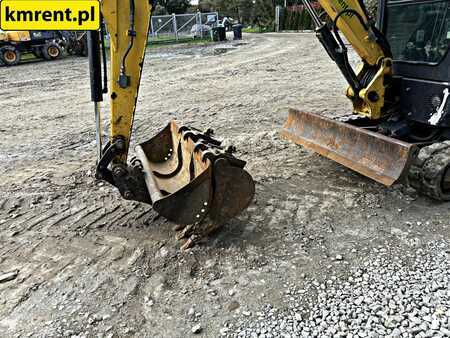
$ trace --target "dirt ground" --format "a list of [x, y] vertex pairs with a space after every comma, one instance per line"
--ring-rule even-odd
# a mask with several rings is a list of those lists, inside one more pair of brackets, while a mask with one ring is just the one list
[[255, 180], [257, 189], [255, 201], [240, 217], [231, 221], [206, 244], [181, 254], [171, 225], [144, 205], [123, 201], [114, 189], [93, 180], [95, 154], [93, 108], [90, 102], [87, 59], [69, 58], [53, 62], [34, 62], [11, 68], [0, 68], [1, 136], [0, 170], [0, 274], [18, 270], [17, 278], [0, 284], [0, 332], [2, 337], [58, 337], [62, 336], [109, 337], [184, 337], [192, 335], [191, 328], [198, 323], [203, 329], [198, 336], [218, 337], [222, 328], [268, 304], [283, 308], [283, 291], [286, 285], [301, 286], [313, 279], [342, 278], [363, 259], [370, 258], [374, 247], [384, 248], [393, 256], [407, 255], [435, 240], [447, 240], [449, 232], [449, 204], [439, 204], [400, 186], [386, 188], [343, 167], [281, 139], [278, 133], [291, 107], [332, 115], [347, 114], [351, 107], [344, 94], [345, 82], [312, 34], [245, 35], [242, 42], [204, 47], [151, 50], [146, 60], [135, 126], [135, 142], [144, 141], [163, 127], [172, 118], [203, 129], [214, 128], [217, 136], [235, 145]]

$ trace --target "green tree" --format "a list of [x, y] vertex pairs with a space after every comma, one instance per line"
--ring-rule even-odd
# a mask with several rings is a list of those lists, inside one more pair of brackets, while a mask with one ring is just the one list
[[304, 9], [305, 16], [302, 29], [307, 29], [307, 30], [315, 28], [312, 22], [312, 19], [308, 12], [305, 10]]
[[227, 16], [244, 23], [248, 23], [251, 21], [254, 5], [252, 0], [203, 0], [199, 2], [199, 9], [202, 11], [217, 11], [220, 15]]
[[159, 0], [158, 2], [161, 7], [165, 9], [165, 14], [182, 14], [187, 12], [191, 5], [189, 0]]
[[167, 12], [165, 8], [159, 4], [157, 4], [154, 12], [154, 15], [163, 15], [167, 14]]
[[267, 29], [274, 29], [275, 19], [275, 10], [276, 6], [280, 5], [284, 5], [284, 0], [255, 0], [255, 21], [259, 22], [259, 25]]
[[[275, 11], [275, 7], [278, 5], [284, 5], [284, 0], [201, 0], [199, 3], [199, 9], [202, 11], [218, 11], [220, 15], [228, 16], [240, 21], [241, 23], [248, 24], [257, 25], [267, 29], [274, 29]], [[294, 0], [288, 1], [288, 5], [298, 3]], [[288, 17], [285, 21], [289, 21]]]

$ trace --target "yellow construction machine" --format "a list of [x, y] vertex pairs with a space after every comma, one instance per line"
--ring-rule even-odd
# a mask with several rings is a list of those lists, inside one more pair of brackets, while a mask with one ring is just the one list
[[[322, 21], [310, 0], [303, 0], [304, 6], [311, 16], [315, 25], [318, 38], [349, 84], [346, 94], [353, 104], [353, 113], [338, 120], [294, 109], [290, 110], [288, 119], [282, 131], [283, 136], [303, 146], [388, 186], [404, 179], [420, 192], [438, 200], [450, 201], [450, 61], [450, 0], [379, 0], [377, 21], [371, 18], [362, 0], [318, 0], [329, 19], [329, 24]], [[346, 43], [351, 45], [362, 61], [355, 70], [349, 62]]]
[[0, 63], [1, 63], [7, 66], [14, 66], [19, 64], [24, 54], [34, 54], [35, 57], [42, 58], [46, 60], [54, 60], [60, 58], [66, 45], [66, 43], [61, 31], [0, 31]]
[[[143, 67], [151, 14], [156, 5], [156, 1], [140, 0], [102, 0], [101, 11], [104, 23], [99, 31], [89, 31], [88, 36], [88, 43], [91, 84], [91, 96], [95, 106], [98, 160], [96, 177], [117, 187], [123, 198], [150, 204], [158, 214], [177, 224], [180, 237], [187, 239], [185, 246], [189, 245], [200, 237], [204, 237], [228, 220], [238, 214], [249, 205], [254, 195], [255, 187], [252, 178], [244, 169], [246, 163], [234, 156], [234, 147], [224, 148], [218, 140], [214, 138], [211, 129], [203, 132], [194, 128], [177, 126], [176, 121], [170, 121], [160, 133], [136, 147], [137, 157], [127, 162], [129, 151], [132, 128]], [[110, 99], [110, 130], [107, 144], [102, 145], [102, 117], [100, 103], [107, 92]], [[110, 66], [107, 72], [107, 60], [104, 40], [106, 30], [110, 37]], [[107, 73], [110, 77], [109, 91], [107, 87]]]

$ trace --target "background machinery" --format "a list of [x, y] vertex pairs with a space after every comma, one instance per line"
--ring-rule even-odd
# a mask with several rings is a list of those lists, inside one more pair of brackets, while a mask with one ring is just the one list
[[[282, 132], [283, 136], [381, 183], [389, 186], [406, 178], [419, 192], [438, 200], [450, 201], [450, 54], [450, 0], [379, 0], [378, 21], [370, 18], [362, 0], [318, 0], [331, 20], [331, 24], [323, 23], [309, 0], [303, 0], [305, 6], [312, 17], [316, 28], [316, 34], [331, 58], [335, 62], [349, 84], [346, 95], [353, 103], [354, 111], [349, 116], [336, 120], [314, 114], [291, 109]], [[347, 54], [347, 47], [341, 33], [363, 61], [355, 70], [350, 63]]]
[[12, 66], [17, 65], [21, 61], [24, 54], [32, 54], [38, 58], [42, 58], [46, 60], [55, 60], [62, 56], [64, 51], [71, 55], [87, 56], [87, 45], [86, 32], [56, 31], [0, 31], [0, 62], [7, 66]]
[[[91, 96], [95, 106], [98, 159], [96, 177], [117, 187], [124, 198], [150, 204], [158, 214], [177, 224], [179, 237], [188, 239], [184, 246], [189, 246], [196, 238], [205, 236], [229, 219], [235, 216], [247, 207], [253, 198], [255, 187], [251, 176], [244, 170], [245, 162], [240, 160], [233, 155], [234, 147], [223, 148], [220, 142], [214, 138], [211, 129], [204, 132], [188, 127], [180, 127], [172, 120], [160, 133], [137, 146], [137, 158], [127, 161], [132, 133], [132, 128], [143, 67], [151, 14], [157, 1], [113, 0], [102, 0], [101, 11], [104, 22], [100, 30], [88, 32], [88, 42], [91, 83]], [[107, 92], [110, 99], [110, 127], [108, 141], [103, 147], [102, 127], [103, 127], [100, 103]], [[110, 66], [107, 72], [107, 60], [104, 39], [106, 29], [110, 37]], [[110, 77], [109, 91], [107, 87], [107, 73]]]
[[84, 57], [88, 56], [87, 41], [87, 31], [61, 31], [61, 34], [64, 40], [65, 49], [69, 55], [83, 56]]
[[30, 53], [39, 58], [43, 58], [47, 60], [51, 60], [59, 58], [62, 54], [65, 45], [63, 37], [59, 31], [0, 31], [0, 61], [7, 66], [17, 65], [21, 61], [23, 54]]

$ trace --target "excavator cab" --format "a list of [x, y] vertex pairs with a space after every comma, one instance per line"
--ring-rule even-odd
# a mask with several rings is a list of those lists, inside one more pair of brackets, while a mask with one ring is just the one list
[[[148, 203], [160, 215], [177, 224], [176, 228], [181, 233], [180, 237], [187, 238], [187, 246], [199, 237], [204, 237], [247, 208], [251, 202], [255, 191], [255, 185], [252, 178], [244, 169], [246, 163], [234, 156], [235, 147], [223, 147], [220, 141], [214, 138], [212, 130], [201, 131], [192, 127], [178, 126], [175, 121], [171, 121], [155, 136], [137, 146], [136, 157], [128, 161], [129, 150], [136, 105], [143, 68], [150, 20], [157, 1], [113, 0], [102, 0], [101, 11], [104, 22], [98, 31], [89, 31], [88, 36], [88, 44], [91, 81], [91, 98], [94, 103], [97, 135], [97, 154], [98, 160], [96, 174], [97, 179], [106, 181], [117, 188], [125, 199]], [[110, 127], [108, 141], [103, 147], [103, 129], [101, 103], [105, 94], [110, 96]], [[106, 30], [110, 38], [110, 54], [109, 71], [106, 53], [105, 40]]]
[[450, 66], [450, 56], [448, 52], [450, 47], [450, 0], [420, 2], [410, 1], [390, 1], [381, 1], [379, 24], [390, 44], [394, 60], [393, 76], [395, 83], [395, 95], [400, 96], [399, 109], [402, 116], [407, 116], [409, 121], [416, 125], [418, 130], [405, 130], [404, 134], [408, 135], [410, 141], [430, 141], [426, 134], [435, 132], [444, 133], [441, 138], [447, 138], [450, 121], [450, 114], [448, 114], [450, 102], [448, 95], [450, 78], [449, 70]]
[[[400, 181], [407, 181], [420, 192], [439, 200], [450, 200], [450, 151], [448, 143], [450, 139], [450, 101], [449, 97], [450, 67], [450, 1], [379, 0], [377, 21], [371, 18], [362, 0], [318, 0], [331, 20], [331, 24], [322, 22], [309, 0], [303, 1], [316, 26], [316, 34], [331, 58], [337, 65], [349, 84], [346, 94], [353, 104], [353, 112], [338, 119], [292, 109], [281, 133], [286, 138], [387, 186]], [[348, 61], [347, 46], [340, 35], [345, 37], [363, 62], [354, 70]]]

